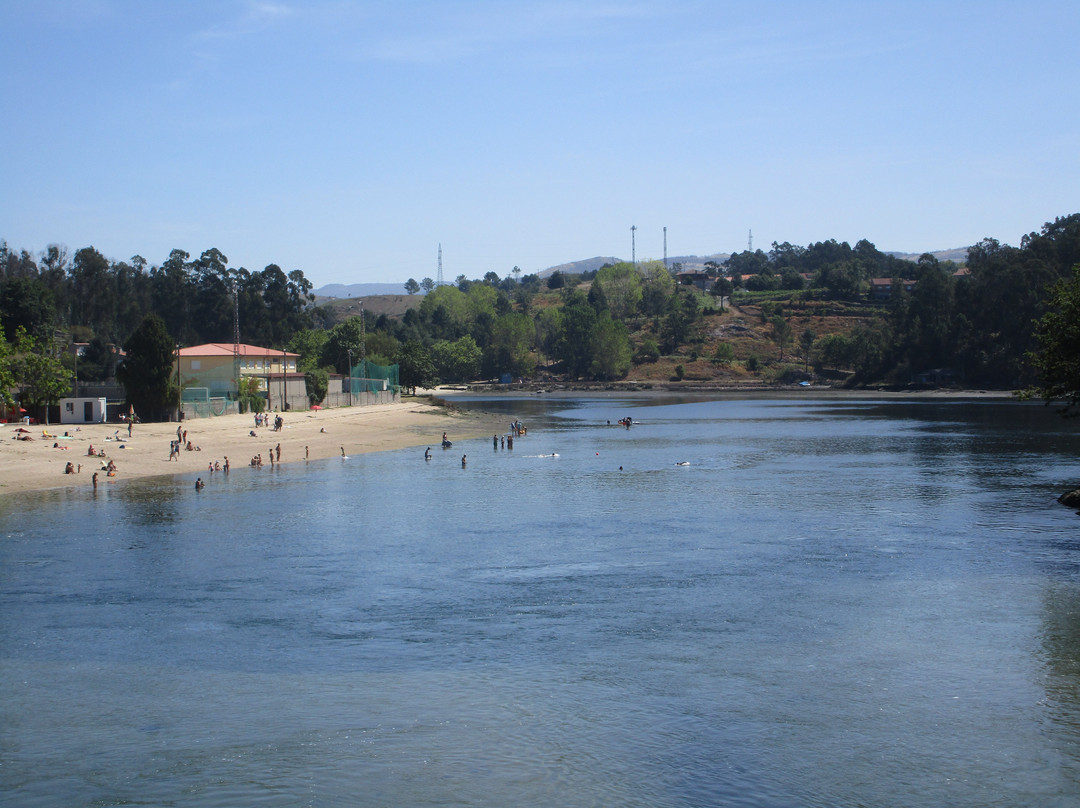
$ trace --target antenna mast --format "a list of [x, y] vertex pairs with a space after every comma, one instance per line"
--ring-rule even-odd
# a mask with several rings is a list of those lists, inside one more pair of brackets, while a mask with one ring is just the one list
[[444, 282], [443, 279], [442, 254], [441, 243], [439, 243], [438, 248], [437, 283], [438, 286], [442, 286]]
[[753, 248], [752, 243], [753, 245], [752, 229], [748, 231], [748, 251], [753, 253]]
[[632, 262], [636, 268], [636, 224], [630, 228], [632, 235]]
[[240, 350], [239, 346], [240, 342], [239, 319], [238, 292], [238, 286], [235, 278], [232, 283], [232, 290], [234, 298], [234, 318], [233, 341], [233, 357], [234, 373], [237, 389], [237, 395], [238, 401], [240, 396], [241, 367]]
[[667, 228], [665, 225], [663, 228], [663, 243], [664, 265], [666, 270], [668, 266], [667, 251]]

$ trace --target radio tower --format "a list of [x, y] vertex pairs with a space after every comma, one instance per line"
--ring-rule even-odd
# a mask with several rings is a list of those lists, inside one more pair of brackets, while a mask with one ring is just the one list
[[239, 400], [240, 392], [240, 385], [241, 367], [240, 350], [239, 346], [240, 342], [239, 319], [238, 292], [238, 286], [235, 279], [232, 284], [232, 289], [234, 297], [234, 318], [233, 341], [233, 358], [234, 372], [237, 388], [237, 397]]
[[666, 270], [668, 266], [667, 255], [667, 228], [665, 225], [663, 228], [663, 244], [664, 266]]
[[444, 282], [443, 279], [442, 254], [441, 243], [439, 243], [438, 248], [437, 282], [436, 280], [437, 286], [442, 286]]
[[752, 229], [748, 231], [748, 251], [753, 252], [752, 243], [753, 245]]
[[636, 225], [630, 227], [632, 235], [632, 262], [636, 268], [636, 265]]

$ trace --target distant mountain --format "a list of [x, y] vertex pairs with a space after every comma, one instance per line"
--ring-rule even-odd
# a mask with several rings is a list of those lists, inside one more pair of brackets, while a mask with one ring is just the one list
[[544, 278], [548, 277], [557, 271], [566, 274], [579, 274], [594, 271], [607, 264], [613, 264], [618, 263], [621, 259], [610, 257], [596, 257], [563, 264], [551, 267], [536, 273], [539, 277]]
[[313, 290], [317, 298], [352, 298], [379, 295], [396, 295], [405, 294], [404, 282], [399, 283], [382, 283], [330, 284]]
[[[378, 283], [330, 284], [314, 290], [319, 304], [328, 299], [340, 299], [387, 295], [404, 295], [404, 282], [398, 283]], [[599, 256], [550, 267], [535, 273], [541, 278], [546, 278], [557, 271], [567, 274], [578, 274], [595, 271], [606, 264], [615, 264], [625, 260], [612, 256]], [[703, 256], [691, 255], [668, 257], [668, 267], [679, 263], [685, 271], [702, 270], [706, 262], [713, 261], [721, 265], [731, 256], [727, 252]], [[938, 261], [952, 261], [958, 263], [966, 261], [969, 248], [964, 247], [930, 252]], [[908, 253], [890, 250], [887, 254], [915, 263], [923, 253]], [[424, 295], [422, 291], [413, 297]]]
[[[930, 254], [940, 261], [952, 261], [957, 263], [961, 263], [967, 260], [968, 252], [969, 248], [965, 247], [930, 252]], [[888, 251], [886, 254], [909, 261], [917, 262], [920, 257], [923, 253], [907, 253], [892, 251]]]

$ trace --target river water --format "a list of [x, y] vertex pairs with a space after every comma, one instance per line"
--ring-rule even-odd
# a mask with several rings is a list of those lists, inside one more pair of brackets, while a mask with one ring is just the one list
[[[13, 498], [0, 501], [0, 803], [21, 806], [554, 806], [1074, 806], [1080, 804], [1080, 517], [1053, 501], [1067, 483], [1080, 482], [1080, 430], [1041, 406], [995, 401], [544, 399], [537, 397], [471, 402], [527, 424], [511, 452], [484, 440], [462, 442], [424, 462], [421, 449], [215, 474], [200, 493], [184, 478]], [[640, 422], [628, 430], [614, 424], [627, 413]]]

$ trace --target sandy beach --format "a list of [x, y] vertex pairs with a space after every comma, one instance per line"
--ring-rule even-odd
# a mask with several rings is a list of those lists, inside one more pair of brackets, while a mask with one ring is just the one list
[[[181, 474], [185, 484], [207, 474], [209, 465], [229, 459], [232, 471], [245, 470], [254, 456], [261, 453], [264, 465], [270, 465], [269, 453], [280, 445], [280, 462], [286, 464], [340, 456], [343, 448], [349, 454], [428, 446], [437, 449], [444, 431], [452, 441], [488, 435], [502, 428], [494, 417], [434, 405], [423, 397], [392, 404], [313, 411], [283, 413], [283, 429], [273, 431], [274, 413], [270, 414], [270, 427], [254, 429], [254, 415], [233, 415], [168, 423], [134, 424], [129, 439], [126, 424], [39, 425], [4, 424], [0, 429], [0, 494], [64, 487], [91, 487], [94, 472], [98, 472], [98, 486], [140, 478]], [[187, 430], [187, 440], [199, 450], [181, 451], [177, 459], [169, 460], [170, 441], [177, 439], [177, 427]], [[112, 460], [118, 471], [110, 478], [102, 468]], [[104, 449], [105, 457], [88, 455], [91, 444], [96, 452]], [[72, 475], [64, 472], [68, 461], [77, 469]]]

